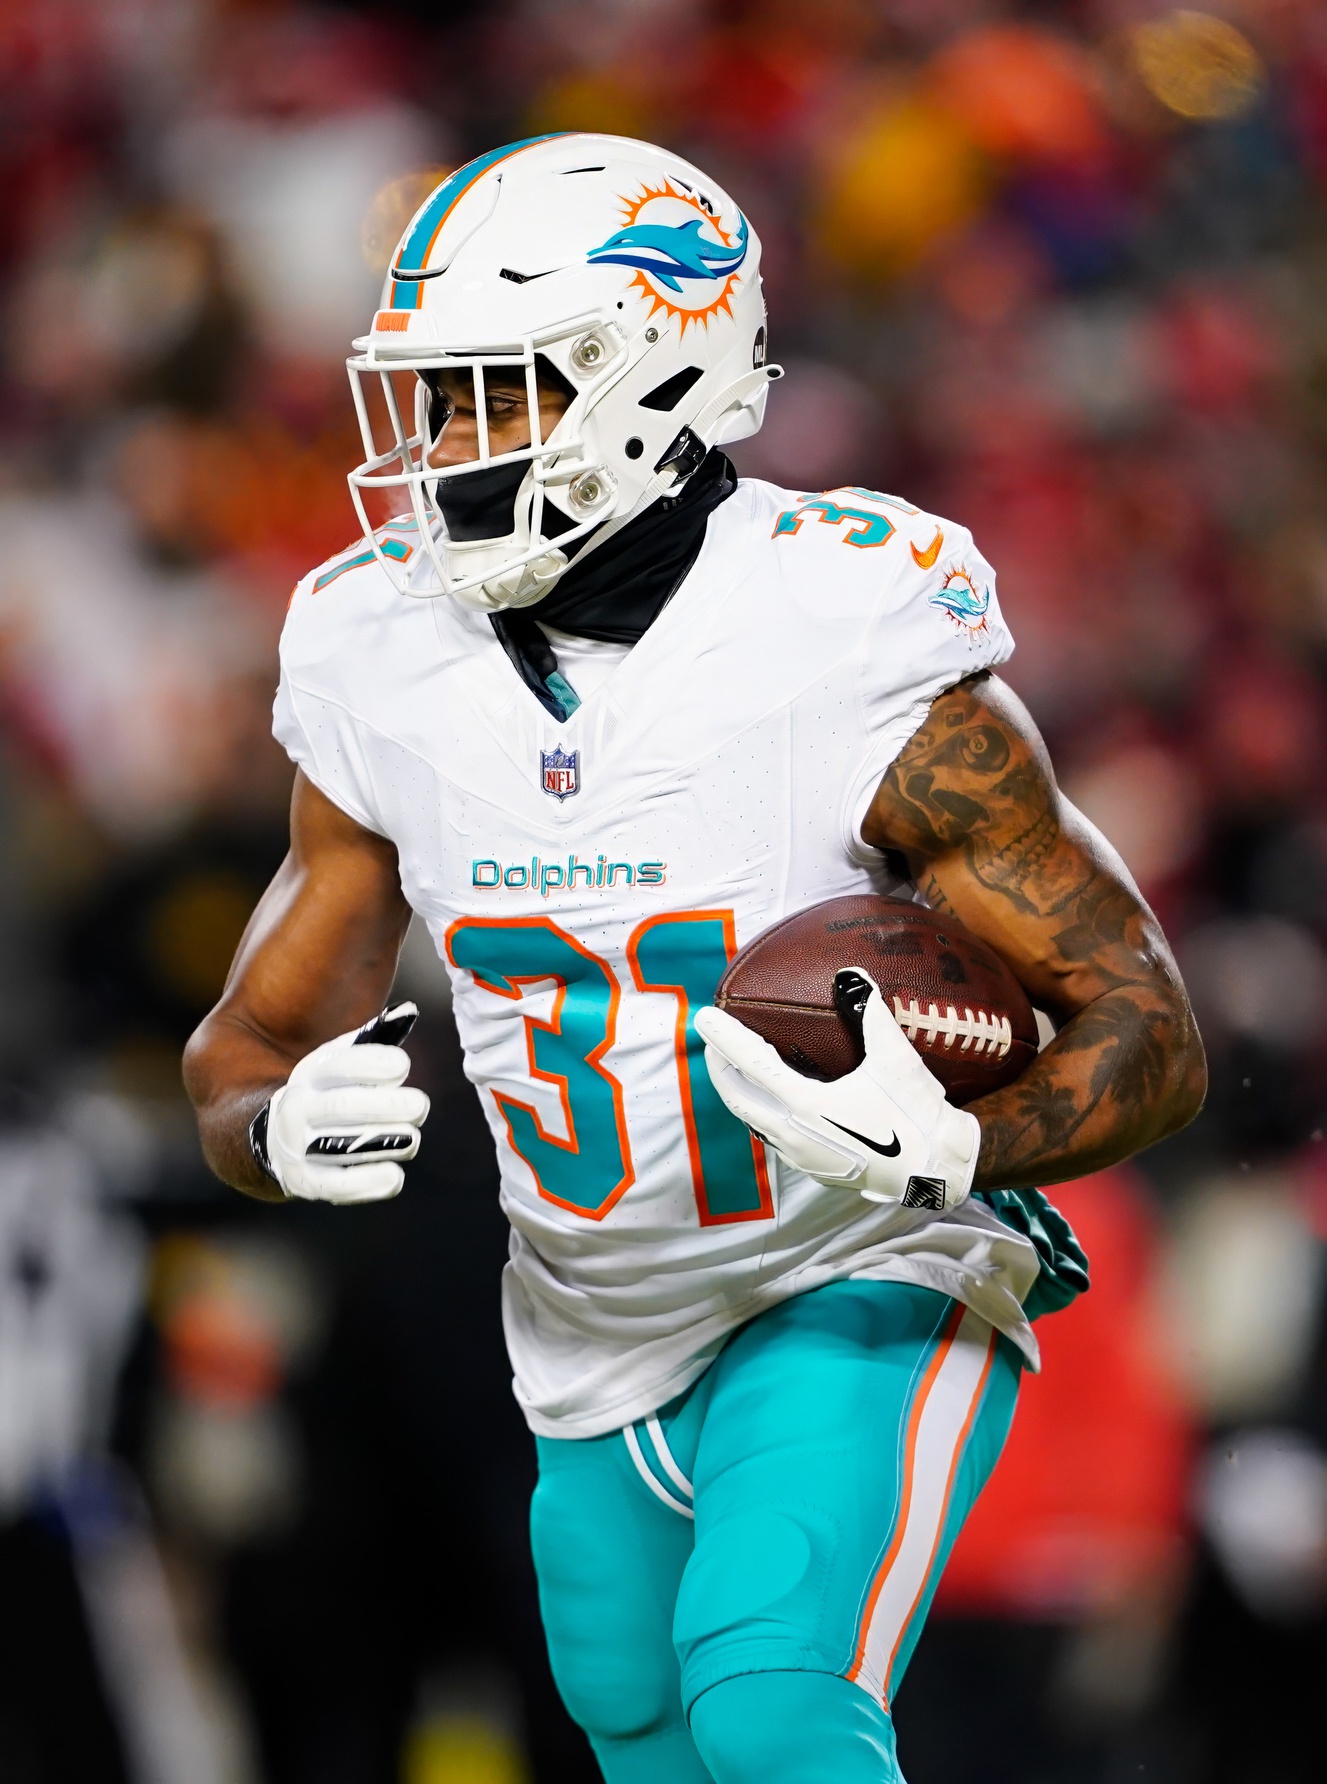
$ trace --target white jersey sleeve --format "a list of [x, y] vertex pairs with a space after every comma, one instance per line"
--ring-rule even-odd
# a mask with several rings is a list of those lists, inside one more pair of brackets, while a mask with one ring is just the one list
[[979, 552], [968, 529], [918, 510], [899, 525], [907, 541], [895, 560], [896, 576], [864, 640], [861, 665], [861, 702], [869, 743], [851, 782], [847, 804], [849, 848], [863, 860], [874, 857], [860, 842], [860, 825], [881, 776], [923, 722], [933, 700], [966, 677], [1004, 663], [1015, 647], [998, 605], [993, 568]]
[[377, 592], [378, 574], [371, 555], [353, 546], [302, 578], [292, 596], [280, 644], [280, 673], [273, 713], [273, 734], [295, 764], [324, 795], [360, 825], [377, 834], [386, 835], [365, 760], [362, 718], [337, 697], [337, 680], [323, 668], [368, 645], [372, 609], [365, 613], [365, 591]]

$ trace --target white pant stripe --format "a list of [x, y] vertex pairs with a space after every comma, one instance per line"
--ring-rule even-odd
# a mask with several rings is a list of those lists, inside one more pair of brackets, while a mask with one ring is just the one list
[[654, 1495], [673, 1510], [689, 1519], [694, 1520], [694, 1512], [691, 1507], [672, 1495], [657, 1478], [647, 1463], [634, 1426], [625, 1426], [622, 1432], [628, 1451], [639, 1474]]
[[691, 1483], [680, 1469], [669, 1447], [659, 1419], [655, 1415], [644, 1421], [661, 1466], [668, 1477], [690, 1502], [694, 1500], [694, 1491]]
[[967, 1308], [959, 1322], [948, 1326], [939, 1350], [919, 1388], [910, 1415], [898, 1520], [868, 1601], [856, 1657], [848, 1675], [886, 1703], [893, 1661], [926, 1585], [942, 1535], [952, 1485], [986, 1379], [997, 1338], [989, 1324]]

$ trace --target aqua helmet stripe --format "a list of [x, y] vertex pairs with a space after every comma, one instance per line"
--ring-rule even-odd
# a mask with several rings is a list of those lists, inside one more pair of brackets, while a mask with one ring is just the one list
[[391, 307], [395, 309], [419, 309], [422, 304], [423, 284], [417, 280], [411, 281], [408, 274], [424, 270], [441, 228], [460, 199], [486, 171], [527, 148], [573, 132], [553, 132], [500, 147], [476, 158], [449, 175], [435, 191], [415, 220], [399, 252], [392, 274], [394, 288]]

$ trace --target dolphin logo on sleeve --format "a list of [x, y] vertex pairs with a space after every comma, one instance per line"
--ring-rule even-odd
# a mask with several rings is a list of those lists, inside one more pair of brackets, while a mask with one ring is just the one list
[[978, 589], [972, 575], [962, 567], [950, 570], [942, 586], [927, 597], [929, 604], [945, 612], [957, 625], [970, 631], [979, 631], [984, 628], [991, 598], [990, 589], [984, 588]]

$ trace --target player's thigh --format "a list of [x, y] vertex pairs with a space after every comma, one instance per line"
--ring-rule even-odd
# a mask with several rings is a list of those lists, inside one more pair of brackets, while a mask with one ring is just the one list
[[1020, 1366], [1016, 1351], [983, 1321], [940, 1293], [903, 1284], [843, 1281], [792, 1299], [743, 1328], [709, 1372], [707, 1409], [694, 1456], [696, 1540], [679, 1592], [673, 1633], [682, 1665], [684, 1705], [721, 1680], [751, 1671], [814, 1670], [850, 1677], [879, 1700], [896, 1684], [956, 1533], [1000, 1452], [1012, 1414]]
[[676, 1592], [693, 1544], [693, 1523], [651, 1495], [632, 1463], [621, 1432], [588, 1441], [538, 1439], [540, 1473], [531, 1511], [531, 1536], [544, 1626], [555, 1680], [573, 1718], [595, 1739], [622, 1740], [651, 1733], [681, 1721], [680, 1674], [671, 1634]]

